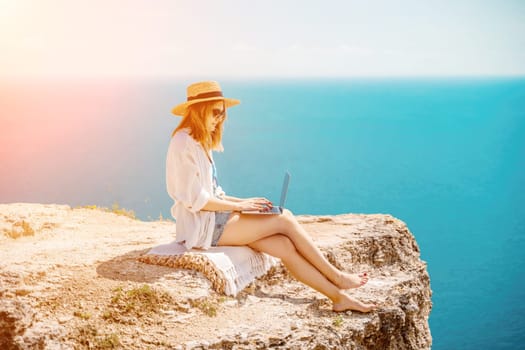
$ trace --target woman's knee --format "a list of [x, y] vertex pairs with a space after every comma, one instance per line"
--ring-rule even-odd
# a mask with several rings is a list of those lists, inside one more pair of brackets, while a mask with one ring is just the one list
[[292, 232], [295, 231], [295, 226], [297, 225], [297, 221], [295, 217], [291, 211], [287, 209], [284, 209], [283, 213], [279, 216], [279, 219], [281, 224], [282, 232], [287, 234]]
[[285, 217], [290, 218], [295, 218], [293, 212], [292, 214], [291, 210], [285, 208], [283, 211], [282, 215]]

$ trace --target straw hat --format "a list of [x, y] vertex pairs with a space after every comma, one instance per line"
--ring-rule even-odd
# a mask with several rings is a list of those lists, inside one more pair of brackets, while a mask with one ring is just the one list
[[223, 100], [225, 104], [225, 109], [236, 105], [240, 103], [240, 100], [223, 97], [222, 91], [218, 82], [214, 81], [204, 81], [191, 84], [187, 88], [187, 101], [176, 106], [172, 110], [172, 114], [180, 116], [184, 116], [187, 107], [193, 104], [206, 101]]

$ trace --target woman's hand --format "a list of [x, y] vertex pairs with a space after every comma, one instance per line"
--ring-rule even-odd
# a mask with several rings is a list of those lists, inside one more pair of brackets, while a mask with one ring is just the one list
[[251, 198], [245, 199], [241, 201], [238, 204], [240, 212], [245, 210], [248, 211], [254, 210], [257, 211], [266, 211], [270, 210], [273, 206], [272, 202], [265, 198], [259, 197], [254, 197], [256, 198]]

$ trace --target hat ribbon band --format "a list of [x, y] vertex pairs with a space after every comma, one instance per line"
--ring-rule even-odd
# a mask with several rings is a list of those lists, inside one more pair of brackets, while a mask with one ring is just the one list
[[203, 93], [193, 96], [187, 98], [187, 101], [191, 101], [192, 100], [205, 98], [214, 97], [223, 97], [223, 95], [221, 91], [215, 91], [213, 92], [209, 92]]

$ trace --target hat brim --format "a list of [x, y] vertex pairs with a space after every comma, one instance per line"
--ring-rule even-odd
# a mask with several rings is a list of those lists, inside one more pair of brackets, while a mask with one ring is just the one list
[[236, 105], [240, 104], [240, 100], [230, 98], [220, 97], [210, 97], [208, 98], [198, 99], [190, 101], [185, 102], [174, 107], [171, 112], [175, 115], [180, 116], [184, 116], [186, 111], [187, 107], [193, 104], [207, 101], [224, 100], [226, 109], [227, 108], [232, 107]]

